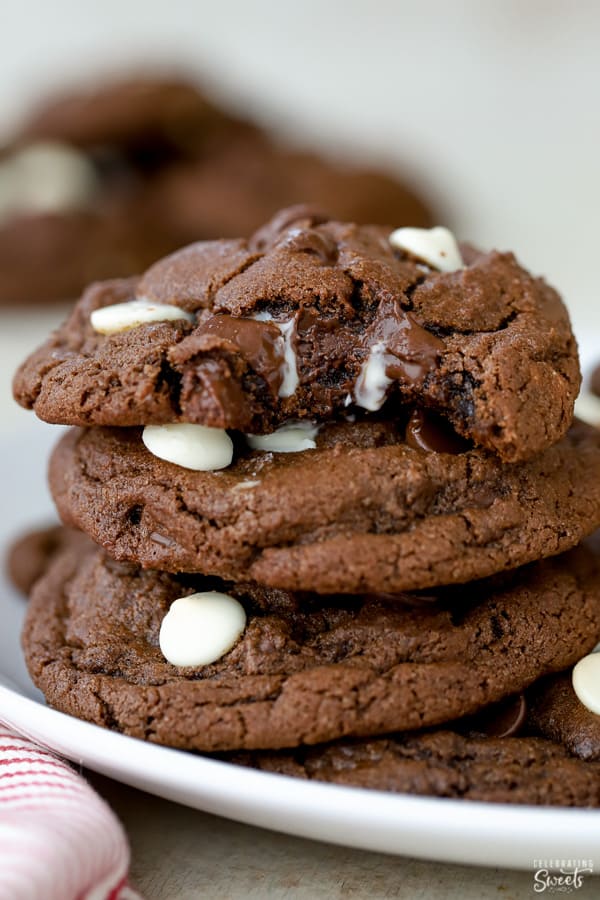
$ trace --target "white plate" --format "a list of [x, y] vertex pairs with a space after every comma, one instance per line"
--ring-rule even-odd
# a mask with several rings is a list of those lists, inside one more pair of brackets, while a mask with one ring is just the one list
[[[150, 744], [104, 730], [49, 709], [28, 678], [19, 648], [19, 631], [25, 603], [3, 582], [0, 600], [0, 718], [27, 735], [77, 763], [131, 785], [172, 800], [222, 816], [292, 834], [365, 849], [443, 861], [531, 869], [535, 859], [600, 859], [600, 814], [595, 811], [534, 808], [415, 797], [360, 790], [297, 780], [255, 771]], [[15, 436], [0, 449], [0, 471], [13, 474], [16, 459], [24, 476], [4, 478], [0, 539], [4, 544], [12, 533], [52, 513], [44, 483], [46, 455], [55, 431], [33, 425], [30, 431]]]

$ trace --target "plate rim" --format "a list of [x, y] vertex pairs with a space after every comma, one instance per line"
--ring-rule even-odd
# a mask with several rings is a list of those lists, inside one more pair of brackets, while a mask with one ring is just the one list
[[[305, 780], [279, 774], [263, 772], [126, 736], [64, 714], [22, 694], [21, 688], [0, 669], [0, 721], [73, 762], [150, 793], [211, 813], [249, 824], [301, 837], [367, 850], [451, 863], [496, 866], [533, 871], [533, 860], [556, 858], [593, 858], [600, 855], [600, 833], [597, 810], [514, 805], [392, 793]], [[360, 822], [356, 822], [356, 810], [360, 809]]]

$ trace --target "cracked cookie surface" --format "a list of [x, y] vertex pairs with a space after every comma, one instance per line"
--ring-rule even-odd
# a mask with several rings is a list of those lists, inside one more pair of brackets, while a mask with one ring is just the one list
[[430, 452], [407, 445], [401, 421], [366, 419], [324, 426], [316, 437], [316, 449], [295, 453], [254, 452], [237, 439], [233, 465], [218, 472], [194, 472], [157, 458], [146, 449], [137, 429], [77, 429], [65, 434], [52, 455], [49, 478], [52, 494], [64, 523], [82, 529], [116, 558], [167, 571], [196, 571], [236, 579], [250, 579], [276, 587], [325, 593], [419, 589], [438, 584], [465, 582], [569, 549], [600, 524], [600, 434], [594, 429], [579, 422], [563, 440], [529, 462], [504, 466], [495, 456], [473, 448], [457, 454]]
[[[206, 751], [290, 747], [341, 738], [413, 729], [453, 720], [523, 689], [543, 674], [563, 670], [597, 642], [600, 631], [599, 574], [597, 556], [583, 548], [496, 579], [435, 592], [435, 596], [418, 594], [327, 597], [265, 589], [253, 584], [225, 583], [197, 576], [171, 576], [112, 561], [90, 544], [89, 553], [77, 548], [59, 555], [33, 589], [23, 634], [23, 646], [32, 679], [55, 708], [133, 736], [173, 746]], [[217, 588], [234, 596], [246, 608], [247, 626], [235, 646], [214, 664], [179, 669], [166, 661], [159, 650], [160, 625], [172, 602], [184, 595]]]
[[[186, 422], [259, 433], [268, 432], [290, 419], [328, 420], [355, 405], [372, 409], [385, 400], [387, 414], [393, 416], [404, 403], [415, 403], [443, 415], [460, 434], [511, 462], [531, 457], [556, 441], [568, 430], [580, 381], [577, 351], [565, 308], [553, 288], [528, 274], [510, 253], [481, 253], [463, 247], [466, 267], [453, 272], [435, 272], [391, 247], [386, 228], [336, 223], [300, 207], [283, 211], [250, 239], [197, 243], [157, 263], [138, 280], [100, 283], [88, 289], [68, 320], [20, 369], [14, 380], [15, 399], [47, 421], [64, 424], [125, 426]], [[194, 315], [194, 321], [152, 323], [108, 336], [95, 333], [90, 321], [92, 311], [101, 307], [130, 300], [137, 294], [157, 303], [175, 305]], [[297, 382], [291, 392], [282, 391], [278, 341], [285, 327], [294, 356]], [[371, 363], [384, 366], [383, 389], [366, 401], [360, 390]]]

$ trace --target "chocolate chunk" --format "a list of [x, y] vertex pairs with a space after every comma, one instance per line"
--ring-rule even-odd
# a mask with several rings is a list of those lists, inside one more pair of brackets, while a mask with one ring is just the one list
[[483, 735], [495, 738], [507, 738], [519, 735], [522, 730], [527, 718], [527, 704], [524, 694], [507, 698], [487, 708], [459, 723], [459, 730], [470, 735]]
[[469, 444], [457, 435], [449, 425], [440, 417], [428, 411], [416, 409], [412, 413], [406, 428], [406, 442], [411, 447], [435, 452], [455, 454], [464, 452], [469, 448]]
[[428, 373], [432, 372], [439, 363], [444, 347], [443, 342], [419, 324], [411, 313], [403, 310], [398, 301], [391, 300], [384, 298], [378, 307], [374, 319], [366, 331], [364, 340], [365, 356], [374, 344], [381, 342], [387, 353], [394, 357], [394, 361], [387, 363], [386, 372], [388, 377], [405, 383], [410, 386], [419, 385]]
[[279, 329], [273, 323], [224, 315], [214, 315], [203, 323], [202, 332], [221, 338], [224, 343], [220, 346], [227, 351], [230, 347], [233, 353], [238, 352], [251, 369], [263, 378], [274, 396], [277, 396], [282, 383], [282, 353], [280, 348], [281, 338]]

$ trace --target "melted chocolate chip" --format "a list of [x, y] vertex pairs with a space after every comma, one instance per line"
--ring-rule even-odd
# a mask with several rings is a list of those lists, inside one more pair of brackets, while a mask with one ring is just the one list
[[425, 329], [410, 312], [403, 310], [398, 301], [391, 298], [385, 298], [380, 303], [374, 318], [366, 333], [365, 346], [367, 350], [379, 341], [383, 343], [389, 355], [396, 358], [386, 366], [387, 377], [412, 385], [420, 383], [424, 378], [437, 364], [444, 345], [442, 340]]
[[407, 444], [414, 449], [420, 449], [434, 452], [452, 454], [459, 454], [466, 451], [470, 444], [456, 434], [447, 422], [433, 412], [416, 409], [412, 413], [406, 428], [405, 439]]
[[472, 735], [484, 735], [488, 737], [501, 738], [513, 737], [519, 734], [525, 722], [527, 714], [527, 705], [524, 695], [520, 694], [505, 699], [488, 707], [474, 716], [464, 720], [460, 729]]
[[347, 326], [342, 321], [339, 314], [332, 314], [324, 315], [314, 308], [308, 307], [299, 309], [296, 321], [296, 339], [302, 355], [308, 356], [315, 352], [315, 348], [321, 348], [323, 352], [331, 362], [338, 356], [343, 356], [343, 348], [351, 348], [352, 335]]
[[396, 593], [378, 592], [365, 594], [364, 599], [369, 602], [377, 602], [395, 607], [399, 606], [418, 609], [418, 608], [429, 607], [437, 603], [441, 603], [441, 598], [437, 595], [428, 593], [416, 592], [406, 592]]
[[236, 317], [228, 315], [214, 315], [203, 324], [203, 332], [217, 336], [231, 343], [252, 369], [266, 381], [272, 394], [276, 396], [282, 383], [282, 372], [281, 335], [277, 326], [267, 321], [258, 321], [253, 319]]
[[243, 427], [249, 427], [251, 419], [248, 413], [248, 401], [238, 378], [234, 377], [227, 363], [222, 360], [207, 360], [202, 366], [195, 369], [188, 369], [182, 380], [181, 401], [189, 412], [195, 411], [199, 417], [202, 411], [205, 424], [210, 427], [233, 427], [233, 422], [244, 423]]

